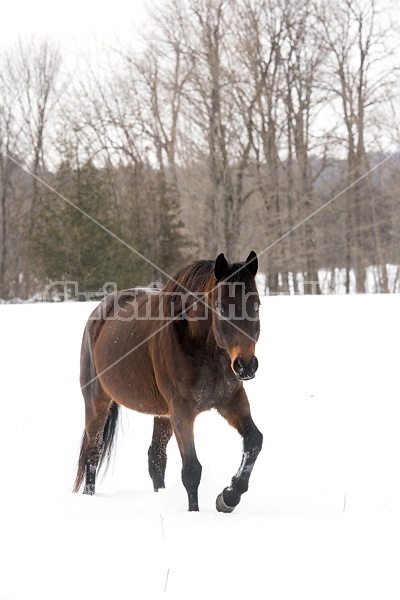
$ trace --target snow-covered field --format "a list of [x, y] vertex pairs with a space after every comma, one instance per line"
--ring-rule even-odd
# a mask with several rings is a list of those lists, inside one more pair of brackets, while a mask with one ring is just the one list
[[147, 471], [147, 449], [151, 438], [152, 418], [124, 411], [115, 461], [94, 497], [70, 494], [84, 419], [78, 376], [81, 331], [93, 305], [82, 303], [0, 306], [1, 355], [0, 516], [0, 600], [145, 599], [168, 595], [172, 598], [258, 598], [267, 600], [400, 599], [400, 402], [399, 379], [400, 295], [380, 296], [273, 297], [262, 300], [262, 334], [257, 350], [260, 366], [256, 379], [246, 384], [255, 421], [264, 434], [264, 447], [253, 473], [249, 490], [233, 514], [218, 514], [214, 507], [216, 497], [237, 469], [241, 458], [241, 439], [214, 411], [203, 415], [196, 422], [196, 444], [204, 472], [200, 488], [200, 513], [188, 513], [186, 494], [180, 480], [180, 460], [174, 439], [170, 443], [165, 491], [154, 495]]

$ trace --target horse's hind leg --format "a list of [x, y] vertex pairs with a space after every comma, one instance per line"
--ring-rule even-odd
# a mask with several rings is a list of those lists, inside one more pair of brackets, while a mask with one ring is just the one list
[[154, 491], [157, 491], [161, 488], [165, 488], [165, 474], [167, 459], [167, 455], [166, 451], [167, 445], [172, 435], [172, 429], [170, 419], [167, 417], [155, 417], [154, 422], [153, 435], [151, 444], [148, 451], [148, 463], [150, 476], [153, 482]]
[[86, 468], [85, 479], [84, 494], [93, 495], [95, 492], [95, 487], [96, 475], [102, 452], [104, 428], [108, 418], [110, 410], [110, 400], [105, 398], [103, 402], [94, 402], [86, 403], [85, 433], [84, 446]]
[[106, 396], [102, 395], [95, 398], [85, 398], [85, 430], [83, 436], [74, 491], [78, 491], [83, 481], [85, 481], [83, 493], [90, 495], [95, 494], [96, 473], [103, 462], [110, 454], [115, 433], [118, 415], [118, 405], [114, 403]]
[[73, 491], [77, 493], [85, 480], [84, 493], [93, 495], [95, 491], [96, 472], [105, 459], [109, 459], [115, 436], [119, 409], [118, 405], [109, 398], [102, 387], [95, 365], [93, 351], [95, 340], [100, 328], [105, 324], [102, 318], [104, 307], [102, 302], [90, 317], [85, 328], [82, 342], [81, 355], [81, 365], [80, 378], [81, 388], [85, 403], [85, 429], [81, 445], [77, 474]]

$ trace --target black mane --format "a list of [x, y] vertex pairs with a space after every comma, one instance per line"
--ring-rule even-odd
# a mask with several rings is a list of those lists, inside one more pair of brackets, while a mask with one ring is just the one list
[[[217, 283], [214, 273], [215, 260], [200, 260], [194, 262], [178, 271], [165, 285], [162, 291], [170, 293], [177, 292], [185, 292], [189, 291], [195, 293], [210, 291]], [[256, 288], [254, 278], [244, 262], [229, 264], [229, 271], [224, 281], [231, 282], [243, 282], [249, 291], [254, 291]]]

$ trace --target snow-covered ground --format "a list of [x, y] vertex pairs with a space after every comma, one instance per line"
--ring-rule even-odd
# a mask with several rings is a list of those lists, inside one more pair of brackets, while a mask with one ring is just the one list
[[264, 447], [253, 472], [249, 491], [232, 515], [216, 513], [214, 500], [241, 463], [241, 440], [214, 411], [200, 416], [195, 427], [198, 456], [203, 465], [199, 514], [188, 513], [186, 494], [180, 480], [180, 460], [174, 439], [170, 442], [165, 492], [154, 494], [147, 471], [147, 449], [151, 438], [152, 418], [124, 411], [115, 462], [93, 497], [71, 494], [84, 416], [78, 377], [81, 332], [92, 305], [83, 303], [0, 306], [1, 355], [0, 516], [0, 600], [145, 599], [168, 595], [172, 598], [259, 598], [267, 600], [400, 599], [400, 406], [399, 373], [400, 295], [368, 296], [278, 297], [262, 300], [262, 335], [258, 346], [259, 370], [255, 379], [246, 385], [255, 421], [264, 434]]

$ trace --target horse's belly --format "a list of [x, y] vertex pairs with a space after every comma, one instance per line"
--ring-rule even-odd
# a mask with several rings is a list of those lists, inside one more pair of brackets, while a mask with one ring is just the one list
[[114, 397], [111, 393], [110, 395], [118, 404], [141, 413], [159, 416], [168, 416], [169, 414], [168, 406], [162, 397], [150, 397], [143, 394], [134, 394], [136, 393], [124, 395], [118, 394]]
[[169, 412], [168, 406], [165, 400], [153, 387], [152, 382], [141, 377], [137, 380], [131, 375], [116, 368], [114, 374], [103, 374], [100, 379], [103, 388], [106, 392], [115, 402], [128, 408], [142, 413], [167, 416]]
[[169, 411], [167, 403], [157, 388], [150, 358], [144, 344], [135, 351], [135, 347], [127, 344], [121, 344], [110, 328], [100, 336], [94, 354], [96, 369], [103, 389], [114, 401], [128, 408], [144, 413], [155, 415], [168, 415]]

